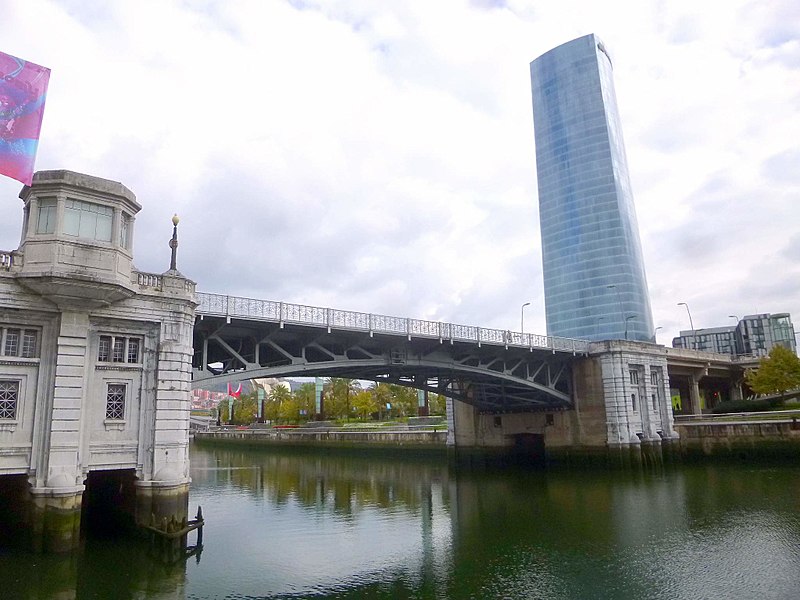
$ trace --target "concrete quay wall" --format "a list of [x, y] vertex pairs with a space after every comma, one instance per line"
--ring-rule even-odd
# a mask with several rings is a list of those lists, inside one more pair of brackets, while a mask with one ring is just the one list
[[328, 430], [310, 429], [280, 430], [251, 429], [245, 430], [206, 431], [195, 433], [195, 440], [202, 442], [232, 443], [245, 445], [282, 446], [306, 446], [340, 448], [368, 447], [377, 448], [401, 448], [411, 450], [437, 450], [446, 451], [447, 431], [419, 431], [409, 430], [377, 431], [373, 430], [361, 431]]
[[795, 421], [771, 421], [743, 421], [684, 423], [674, 425], [680, 436], [680, 453], [684, 458], [691, 459], [706, 457], [727, 457], [743, 459], [754, 458], [800, 458], [800, 424]]

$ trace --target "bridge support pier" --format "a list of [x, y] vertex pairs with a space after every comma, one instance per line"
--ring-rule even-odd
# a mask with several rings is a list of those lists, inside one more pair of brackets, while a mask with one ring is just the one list
[[29, 493], [29, 516], [30, 546], [34, 552], [58, 553], [73, 550], [78, 546], [80, 538], [83, 486], [70, 488], [46, 488], [32, 489]]
[[141, 527], [155, 527], [166, 531], [170, 524], [181, 524], [188, 521], [189, 482], [175, 481], [171, 482], [136, 482], [136, 526]]
[[599, 460], [614, 464], [661, 463], [663, 447], [678, 439], [673, 424], [665, 351], [663, 347], [644, 343], [615, 340], [591, 344], [589, 357], [578, 359], [572, 365], [571, 393], [573, 405], [571, 409], [518, 413], [481, 413], [469, 404], [457, 401], [449, 402], [448, 419], [451, 431], [448, 441], [458, 449], [479, 449], [494, 453], [505, 452], [514, 458], [534, 462], [595, 462]]

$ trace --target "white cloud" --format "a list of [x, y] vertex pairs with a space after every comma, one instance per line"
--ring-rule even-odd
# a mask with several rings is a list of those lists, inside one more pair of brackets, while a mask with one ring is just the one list
[[[598, 33], [611, 52], [655, 316], [662, 343], [688, 325], [681, 302], [689, 303], [697, 327], [727, 324], [729, 314], [787, 311], [800, 316], [797, 257], [798, 140], [800, 136], [800, 18], [791, 0], [756, 3], [732, 1], [723, 12], [695, 2], [629, 1], [621, 3], [423, 0], [382, 3], [362, 1], [154, 1], [94, 3], [48, 0], [8, 0], [0, 26], [1, 49], [53, 69], [37, 168], [70, 169], [121, 181], [136, 193], [144, 208], [137, 221], [135, 263], [144, 270], [164, 271], [168, 264], [171, 213], [181, 214], [179, 266], [202, 290], [516, 329], [526, 301], [525, 330], [545, 332], [528, 62], [550, 48], [590, 32]], [[6, 204], [0, 222], [0, 248], [17, 246], [21, 221], [20, 185], [2, 177], [0, 196]]]

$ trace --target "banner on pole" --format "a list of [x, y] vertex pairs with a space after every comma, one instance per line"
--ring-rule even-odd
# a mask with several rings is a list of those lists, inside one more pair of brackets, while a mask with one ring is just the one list
[[31, 186], [50, 73], [50, 69], [35, 64], [0, 52], [0, 173]]

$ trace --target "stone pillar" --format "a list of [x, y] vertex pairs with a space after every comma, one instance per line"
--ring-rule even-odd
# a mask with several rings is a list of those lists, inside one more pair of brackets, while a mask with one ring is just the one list
[[702, 410], [700, 405], [699, 376], [694, 373], [690, 375], [689, 398], [690, 410], [690, 414], [695, 415], [702, 415]]
[[56, 355], [55, 384], [49, 430], [49, 451], [45, 459], [46, 475], [44, 486], [30, 488], [32, 546], [36, 551], [57, 552], [71, 550], [79, 543], [82, 493], [84, 489], [80, 455], [82, 414], [85, 393], [87, 351], [88, 313], [64, 311], [61, 316]]
[[730, 383], [730, 395], [731, 401], [740, 401], [744, 399], [743, 396], [742, 387], [743, 379], [736, 377], [737, 378], [732, 377]]
[[177, 301], [171, 302], [171, 318], [162, 323], [158, 353], [158, 364], [152, 445], [152, 461], [148, 469], [143, 470], [143, 478], [137, 482], [137, 497], [136, 520], [138, 525], [154, 525], [161, 528], [164, 523], [182, 523], [188, 519], [189, 472], [189, 425], [191, 398], [192, 331], [194, 320], [194, 303], [186, 289], [188, 280], [176, 273], [169, 272], [162, 275], [164, 293]]
[[52, 487], [32, 489], [30, 493], [30, 522], [31, 542], [30, 547], [36, 552], [57, 553], [71, 551], [78, 546], [80, 535], [80, 522], [83, 486], [69, 486], [57, 487], [53, 485]]

